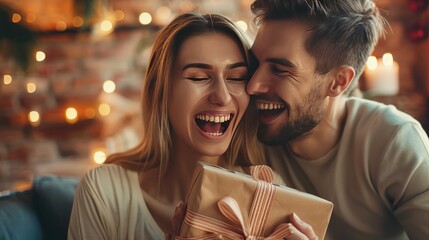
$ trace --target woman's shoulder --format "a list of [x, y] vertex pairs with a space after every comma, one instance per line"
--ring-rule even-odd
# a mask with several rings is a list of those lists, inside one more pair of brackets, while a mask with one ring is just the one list
[[86, 187], [98, 192], [107, 192], [105, 193], [114, 192], [123, 192], [132, 189], [133, 185], [137, 183], [138, 185], [137, 173], [126, 169], [118, 165], [114, 164], [104, 164], [96, 167], [92, 169], [82, 178], [81, 183], [82, 187]]
[[125, 176], [129, 175], [128, 171], [122, 167], [118, 165], [114, 164], [105, 164], [93, 168], [90, 170], [88, 172], [85, 176], [85, 178], [88, 178], [94, 181], [98, 181], [111, 180], [115, 179], [117, 177]]

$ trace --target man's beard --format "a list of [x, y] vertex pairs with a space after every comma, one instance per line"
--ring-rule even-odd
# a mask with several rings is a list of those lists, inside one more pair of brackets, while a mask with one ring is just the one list
[[312, 89], [305, 100], [304, 103], [294, 107], [293, 113], [290, 107], [284, 111], [290, 111], [288, 115], [289, 117], [288, 123], [284, 123], [276, 130], [274, 134], [269, 134], [267, 130], [269, 128], [267, 124], [259, 123], [258, 133], [257, 135], [259, 140], [263, 143], [272, 146], [289, 142], [310, 131], [319, 124], [322, 118], [324, 113], [323, 98], [321, 95], [321, 88], [320, 84], [318, 84], [312, 88]]

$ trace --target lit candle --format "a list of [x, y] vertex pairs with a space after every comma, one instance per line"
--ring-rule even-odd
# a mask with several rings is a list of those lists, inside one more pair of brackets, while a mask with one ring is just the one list
[[373, 56], [369, 57], [365, 71], [365, 76], [367, 89], [371, 95], [396, 95], [399, 91], [399, 68], [398, 63], [393, 60], [393, 56], [389, 53], [385, 53], [381, 60], [376, 58]]

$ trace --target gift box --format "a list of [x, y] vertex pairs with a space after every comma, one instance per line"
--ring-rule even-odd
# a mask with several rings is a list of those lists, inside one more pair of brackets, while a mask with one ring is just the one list
[[286, 227], [289, 218], [292, 213], [296, 213], [301, 219], [311, 225], [319, 239], [324, 239], [327, 228], [333, 208], [333, 204], [327, 200], [283, 186], [272, 184], [273, 174], [269, 166], [261, 165], [251, 168], [251, 176], [235, 171], [228, 170], [215, 165], [200, 163], [194, 174], [192, 184], [186, 202], [185, 216], [176, 239], [281, 239], [289, 231]]

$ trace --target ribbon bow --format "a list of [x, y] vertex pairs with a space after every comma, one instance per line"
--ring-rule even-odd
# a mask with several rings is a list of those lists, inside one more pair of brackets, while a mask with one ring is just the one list
[[273, 174], [270, 167], [263, 165], [258, 165], [250, 168], [251, 175], [257, 180], [257, 185], [252, 202], [250, 211], [249, 222], [245, 222], [240, 207], [235, 199], [229, 196], [222, 199], [218, 202], [218, 207], [220, 211], [232, 224], [197, 213], [188, 209], [186, 213], [184, 221], [192, 227], [205, 231], [210, 233], [203, 236], [187, 238], [175, 237], [175, 239], [182, 240], [200, 240], [223, 239], [236, 239], [257, 240], [264, 239], [268, 240], [281, 239], [285, 237], [289, 234], [290, 230], [287, 224], [281, 224], [267, 237], [262, 236], [264, 231], [268, 216], [271, 209], [275, 194], [275, 186], [270, 183], [273, 181]]
[[258, 165], [254, 166], [250, 166], [250, 172], [251, 176], [257, 180], [261, 180], [266, 182], [268, 183], [272, 183], [274, 179], [274, 175], [272, 170], [269, 166], [265, 165]]

